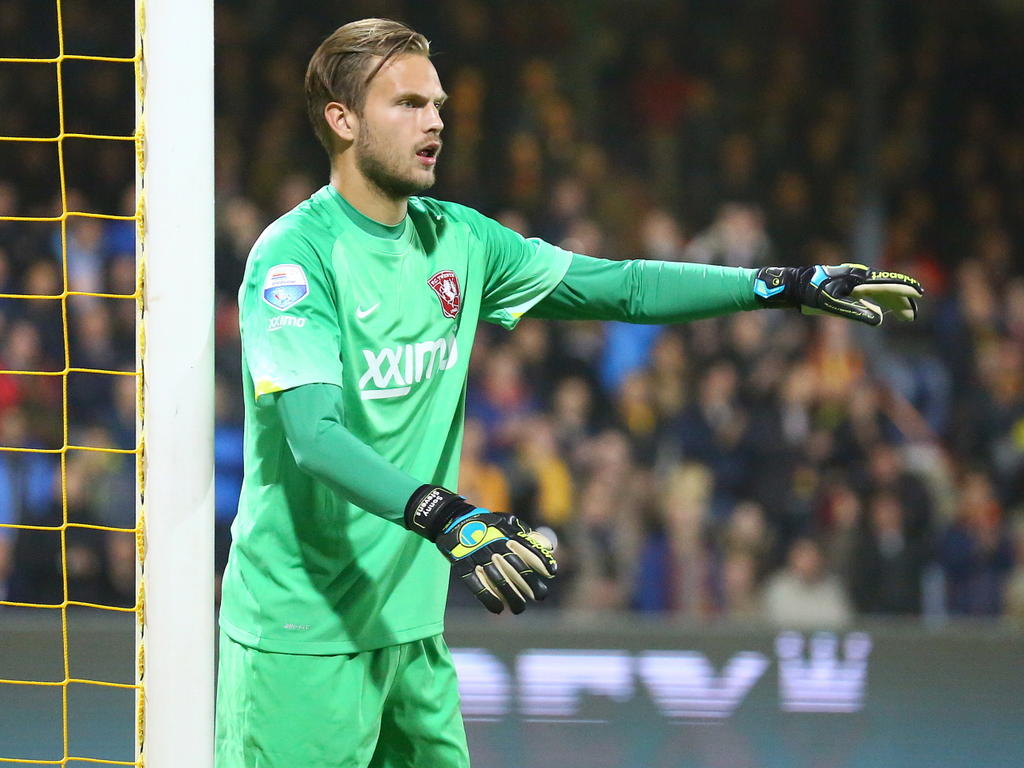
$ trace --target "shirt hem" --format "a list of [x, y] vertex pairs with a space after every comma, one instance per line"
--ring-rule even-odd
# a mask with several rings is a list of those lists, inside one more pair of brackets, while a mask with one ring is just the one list
[[308, 641], [267, 638], [244, 630], [221, 618], [219, 622], [221, 629], [229, 638], [238, 643], [264, 652], [300, 655], [336, 655], [368, 651], [424, 639], [440, 634], [444, 631], [444, 620], [392, 632], [372, 635], [349, 641]]

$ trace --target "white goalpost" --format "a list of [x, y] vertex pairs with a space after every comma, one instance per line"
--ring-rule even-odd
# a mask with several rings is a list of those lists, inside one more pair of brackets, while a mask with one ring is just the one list
[[137, 639], [138, 662], [137, 761], [148, 768], [210, 768], [213, 763], [214, 648], [213, 552], [214, 157], [213, 142], [214, 120], [213, 0], [137, 0], [137, 40], [142, 56], [137, 112], [144, 161], [136, 184], [142, 221], [137, 257], [143, 287], [138, 320], [139, 356], [143, 379], [138, 425], [141, 444], [138, 511], [141, 528], [139, 582], [144, 609]]

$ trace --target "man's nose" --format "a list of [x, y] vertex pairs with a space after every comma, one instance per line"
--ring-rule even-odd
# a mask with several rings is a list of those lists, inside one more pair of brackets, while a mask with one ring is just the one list
[[424, 130], [427, 132], [440, 132], [444, 126], [443, 120], [441, 118], [439, 109], [436, 105], [430, 104], [427, 108], [426, 123]]

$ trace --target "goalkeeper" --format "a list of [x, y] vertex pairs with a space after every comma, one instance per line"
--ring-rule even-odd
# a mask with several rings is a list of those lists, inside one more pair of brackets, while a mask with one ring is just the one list
[[456, 493], [469, 355], [479, 320], [514, 328], [521, 317], [602, 319], [646, 323], [675, 323], [765, 307], [798, 307], [879, 325], [887, 311], [912, 320], [921, 290], [915, 279], [852, 265], [752, 270], [647, 261], [604, 262], [519, 236], [470, 208], [417, 196], [432, 186], [441, 146], [441, 108], [446, 98], [422, 36], [396, 22], [369, 18], [340, 27], [314, 52], [306, 76], [306, 99], [313, 126], [331, 161], [330, 183], [270, 226], [253, 247], [239, 294], [245, 413], [245, 476], [223, 588], [215, 753], [219, 768], [457, 768], [470, 765], [452, 661], [441, 632], [450, 569], [490, 612], [519, 612], [546, 594], [557, 567], [549, 543], [514, 516], [480, 508]]

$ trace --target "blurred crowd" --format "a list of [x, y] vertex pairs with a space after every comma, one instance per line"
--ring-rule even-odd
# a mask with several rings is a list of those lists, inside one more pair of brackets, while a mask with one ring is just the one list
[[[1024, 114], [1015, 93], [1024, 71], [1024, 19], [1002, 3], [882, 2], [877, 57], [857, 58], [857, 4], [828, 0], [696, 2], [371, 2], [349, 2], [343, 19], [321, 4], [219, 0], [217, 11], [217, 566], [223, 567], [242, 469], [236, 293], [248, 249], [265, 225], [326, 182], [326, 162], [306, 122], [301, 84], [305, 63], [319, 40], [348, 18], [383, 14], [405, 19], [430, 37], [449, 100], [436, 196], [473, 205], [514, 229], [593, 256], [742, 265], [835, 263], [870, 254], [874, 265], [918, 275], [927, 289], [919, 323], [876, 330], [790, 312], [755, 312], [674, 327], [525, 319], [513, 333], [481, 326], [472, 357], [460, 491], [479, 504], [514, 512], [557, 533], [563, 574], [550, 602], [564, 610], [621, 609], [701, 618], [762, 619], [790, 625], [842, 625], [863, 614], [1010, 616], [1024, 620], [1024, 222]], [[4, 370], [134, 369], [134, 300], [78, 296], [60, 300], [0, 298], [0, 368]], [[134, 459], [129, 455], [70, 450], [63, 468], [54, 454], [0, 452], [0, 523], [59, 527], [63, 520], [128, 528], [134, 526]], [[130, 296], [135, 287], [132, 223], [72, 217], [67, 227], [65, 277], [59, 224], [0, 221], [0, 293], [54, 296], [64, 288]], [[69, 374], [65, 423], [61, 377], [0, 375], [0, 445], [53, 449], [65, 445], [134, 447], [135, 377]], [[66, 587], [73, 600], [132, 603], [133, 536], [78, 527], [60, 531], [0, 528], [0, 594], [15, 602], [59, 602]], [[49, 216], [63, 210], [51, 147], [0, 141], [0, 216]], [[69, 211], [133, 212], [133, 155], [98, 150], [66, 154]], [[25, 74], [0, 64], [0, 135], [54, 135], [46, 72]], [[65, 90], [89, 89], [74, 111], [84, 131], [131, 111], [122, 71], [107, 65], [66, 73]], [[20, 0], [0, 0], [0, 55], [51, 55], [49, 37]], [[72, 7], [63, 22], [84, 53], [122, 49], [130, 38]]]

